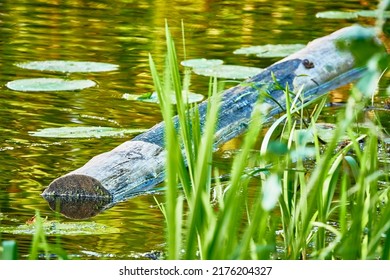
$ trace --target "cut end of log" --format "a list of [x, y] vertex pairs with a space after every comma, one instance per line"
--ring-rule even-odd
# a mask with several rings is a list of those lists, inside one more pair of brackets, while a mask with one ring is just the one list
[[42, 194], [43, 197], [61, 197], [84, 198], [104, 198], [111, 199], [112, 197], [111, 193], [103, 187], [101, 183], [96, 179], [86, 175], [76, 174], [69, 174], [58, 178], [51, 183], [48, 187]]

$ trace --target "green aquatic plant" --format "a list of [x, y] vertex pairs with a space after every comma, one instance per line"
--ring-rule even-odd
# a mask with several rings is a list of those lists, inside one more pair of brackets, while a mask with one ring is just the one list
[[185, 67], [188, 67], [192, 69], [201, 68], [208, 68], [218, 66], [223, 64], [224, 63], [223, 60], [217, 59], [209, 59], [202, 58], [198, 59], [192, 59], [181, 61], [181, 63], [180, 64]]
[[[180, 131], [176, 130], [171, 120], [173, 115], [169, 97], [169, 93], [173, 87], [178, 98], [182, 91], [175, 50], [173, 41], [167, 28], [168, 71], [162, 82], [151, 58], [150, 62], [152, 75], [160, 101], [162, 113], [166, 124], [165, 136], [167, 149], [166, 180], [167, 187], [166, 194], [166, 201], [160, 205], [167, 222], [168, 258], [175, 259], [179, 258], [192, 259], [198, 258], [205, 259], [231, 258], [235, 256], [246, 257], [248, 253], [246, 249], [251, 243], [252, 236], [250, 232], [256, 231], [257, 223], [247, 229], [243, 246], [238, 246], [242, 241], [239, 232], [241, 228], [240, 217], [244, 215], [246, 201], [245, 190], [248, 185], [250, 176], [243, 180], [243, 172], [248, 166], [246, 161], [256, 141], [257, 136], [261, 128], [262, 119], [267, 110], [259, 104], [254, 111], [253, 120], [250, 126], [241, 152], [233, 163], [231, 182], [223, 195], [223, 185], [217, 182], [217, 186], [212, 186], [212, 178], [219, 172], [212, 169], [212, 157], [214, 142], [214, 133], [218, 115], [219, 103], [221, 97], [216, 80], [212, 78], [209, 89], [210, 102], [207, 111], [203, 134], [200, 130], [199, 115], [196, 104], [190, 111], [189, 106], [183, 98], [177, 103], [176, 108], [179, 117]], [[179, 182], [183, 187], [184, 197], [177, 188]], [[212, 193], [216, 189], [215, 203], [211, 203]], [[183, 203], [187, 203], [188, 211], [184, 212]], [[185, 253], [181, 255], [182, 248]], [[270, 205], [266, 208], [270, 211]], [[217, 213], [214, 208], [218, 208]]]
[[89, 138], [112, 137], [121, 137], [125, 135], [131, 134], [135, 134], [140, 133], [145, 131], [145, 129], [127, 129], [121, 128], [90, 126], [92, 127], [86, 126], [69, 126], [67, 127], [49, 128], [45, 128], [35, 131], [31, 131], [28, 133], [32, 136], [38, 137], [61, 138]]
[[[60, 225], [58, 229], [55, 228], [56, 226], [41, 217], [38, 211], [36, 211], [36, 215], [24, 225], [21, 225], [17, 227], [0, 226], [0, 232], [15, 234], [32, 234], [32, 240], [28, 259], [32, 260], [41, 259], [68, 259], [68, 255], [62, 248], [60, 243], [59, 234], [64, 234], [69, 229], [65, 226]], [[19, 259], [17, 242], [14, 240], [6, 240], [1, 243], [0, 250], [0, 260], [15, 260]], [[51, 232], [51, 234], [56, 235], [56, 243], [52, 244], [47, 241], [47, 236]], [[79, 234], [78, 231], [73, 231], [73, 234]], [[95, 229], [90, 231], [97, 230]]]
[[[366, 87], [354, 87], [344, 108], [340, 110], [337, 122], [326, 139], [326, 143], [322, 143], [318, 120], [326, 103], [326, 96], [312, 101], [308, 118], [306, 114], [308, 104], [302, 101], [300, 92], [292, 95], [288, 87], [284, 88], [286, 99], [286, 112], [268, 128], [265, 135], [260, 134], [267, 110], [261, 103], [261, 97], [252, 114], [248, 129], [243, 138], [243, 143], [233, 160], [228, 181], [221, 182], [219, 170], [213, 166], [214, 136], [221, 96], [215, 77], [210, 79], [209, 94], [210, 98], [205, 121], [201, 132], [197, 105], [189, 105], [182, 96], [182, 84], [173, 40], [166, 26], [167, 62], [164, 74], [159, 76], [151, 56], [150, 63], [153, 79], [160, 102], [161, 110], [166, 124], [165, 139], [167, 148], [165, 201], [158, 203], [165, 216], [167, 241], [167, 258], [174, 259], [390, 259], [390, 209], [388, 188], [378, 189], [378, 180], [384, 180], [390, 185], [388, 176], [378, 168], [378, 142], [381, 138], [381, 125], [373, 120], [365, 131], [353, 129], [359, 114], [371, 98], [366, 89], [377, 87], [378, 79], [366, 79]], [[364, 63], [371, 65], [367, 75], [379, 78], [383, 76], [384, 68], [377, 58], [383, 55], [377, 47]], [[175, 127], [172, 121], [174, 107], [169, 98], [172, 89], [178, 98], [174, 109], [178, 112], [179, 126]], [[360, 48], [366, 49], [371, 42], [366, 41]], [[359, 53], [358, 42], [354, 46], [354, 52]], [[260, 149], [256, 148], [260, 140]]]
[[53, 60], [49, 60], [45, 61], [32, 61], [28, 62], [18, 63], [15, 65], [24, 69], [53, 72], [74, 73], [80, 73], [101, 72], [105, 72], [118, 70], [119, 65], [107, 63], [98, 62], [80, 61]]
[[80, 90], [96, 86], [95, 82], [91, 80], [70, 80], [58, 78], [31, 78], [27, 79], [22, 79], [11, 81], [6, 84], [6, 87], [12, 90], [16, 91], [29, 92], [66, 91], [71, 91]]

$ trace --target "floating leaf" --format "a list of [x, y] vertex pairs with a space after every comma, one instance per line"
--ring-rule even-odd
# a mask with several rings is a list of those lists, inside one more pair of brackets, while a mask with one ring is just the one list
[[114, 64], [97, 62], [79, 61], [74, 61], [52, 60], [46, 61], [36, 61], [21, 63], [17, 63], [16, 66], [26, 69], [44, 71], [50, 71], [71, 73], [78, 72], [104, 72], [117, 70], [119, 66]]
[[[43, 229], [46, 235], [52, 235], [56, 234], [65, 235], [92, 235], [109, 234], [118, 233], [119, 229], [101, 224], [93, 222], [83, 222], [67, 223], [63, 223], [51, 221], [43, 221]], [[30, 235], [34, 234], [36, 229], [34, 224], [24, 224], [26, 225], [13, 226], [4, 226], [0, 227], [0, 232], [12, 234], [14, 235], [19, 234], [23, 234]]]
[[254, 67], [248, 67], [232, 65], [218, 65], [220, 66], [216, 66], [209, 68], [194, 68], [193, 70], [196, 74], [205, 76], [221, 78], [230, 79], [246, 79], [260, 73], [263, 69]]
[[56, 78], [34, 78], [30, 79], [21, 79], [9, 82], [6, 85], [9, 89], [17, 91], [31, 92], [48, 91], [70, 91], [79, 90], [95, 86], [97, 84], [93, 81], [89, 80], [68, 80]]
[[47, 128], [38, 130], [33, 132], [29, 132], [30, 135], [38, 137], [68, 138], [90, 138], [111, 137], [115, 137], [122, 136], [126, 134], [131, 134], [144, 132], [146, 129], [129, 129], [106, 127], [61, 127], [57, 128]]
[[352, 12], [334, 11], [323, 11], [325, 12], [320, 12], [316, 14], [316, 18], [336, 19], [354, 19], [358, 17], [358, 15], [356, 12]]
[[[152, 92], [154, 93], [148, 93], [140, 96], [138, 95], [129, 94], [127, 93], [123, 94], [122, 98], [129, 100], [140, 101], [154, 103], [158, 103], [158, 97], [156, 92]], [[205, 97], [201, 94], [200, 94], [189, 92], [188, 94], [187, 92], [188, 103], [194, 103], [202, 101]], [[176, 104], [176, 97], [173, 91], [171, 95], [172, 99], [171, 100], [172, 104]]]
[[181, 64], [183, 66], [193, 68], [207, 68], [215, 66], [222, 65], [223, 64], [223, 60], [215, 59], [208, 59], [202, 58], [200, 59], [193, 59], [182, 61]]
[[[151, 93], [147, 93], [140, 96], [137, 96], [136, 100], [148, 102], [157, 103], [158, 101], [158, 97], [156, 92], [149, 92]], [[170, 93], [174, 96], [174, 92]]]
[[[325, 142], [329, 142], [334, 138], [336, 129], [336, 125], [335, 124], [327, 123], [316, 123], [315, 126], [316, 131], [316, 135], [323, 141]], [[306, 143], [310, 142], [314, 142], [314, 132], [312, 126], [310, 129], [306, 129], [296, 130], [297, 135], [299, 139], [303, 137], [306, 139], [300, 140]], [[343, 141], [348, 139], [349, 137], [346, 135], [342, 135], [339, 141]]]
[[[337, 127], [333, 124], [329, 123], [316, 123], [315, 126], [316, 132], [318, 136], [322, 141], [326, 142], [330, 142], [334, 136], [335, 131]], [[309, 129], [297, 130], [297, 133], [300, 133], [308, 138], [306, 142], [314, 142], [314, 132], [312, 127], [311, 129]], [[303, 133], [306, 132], [308, 133]]]
[[233, 52], [234, 54], [251, 55], [255, 55], [259, 57], [284, 57], [296, 52], [300, 50], [306, 46], [303, 44], [279, 44], [275, 45], [271, 44], [267, 44], [267, 45], [256, 46], [246, 47], [238, 49]]

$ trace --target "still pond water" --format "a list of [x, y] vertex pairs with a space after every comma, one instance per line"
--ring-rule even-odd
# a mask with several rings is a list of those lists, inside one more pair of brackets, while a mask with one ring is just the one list
[[[187, 58], [203, 58], [223, 59], [226, 64], [265, 67], [278, 60], [234, 55], [233, 51], [242, 47], [267, 44], [305, 44], [309, 41], [356, 22], [372, 25], [372, 20], [366, 19], [352, 20], [336, 20], [316, 19], [315, 14], [320, 11], [375, 9], [376, 1], [336, 1], [318, 0], [314, 1], [276, 0], [217, 1], [207, 0], [156, 1], [108, 0], [88, 1], [84, 0], [1, 0], [0, 5], [0, 226], [22, 226], [39, 210], [44, 218], [66, 222], [75, 222], [53, 212], [40, 194], [52, 180], [81, 166], [93, 156], [111, 149], [133, 136], [77, 139], [43, 138], [31, 136], [31, 132], [44, 128], [70, 126], [102, 126], [146, 129], [161, 121], [158, 105], [123, 99], [124, 93], [140, 95], [153, 91], [152, 81], [149, 73], [148, 54], [151, 53], [159, 65], [164, 61], [164, 20], [168, 20], [173, 35], [180, 43], [181, 35], [181, 19], [185, 26]], [[70, 257], [82, 259], [122, 259], [147, 258], [147, 253], [164, 251], [163, 217], [154, 199], [163, 200], [162, 194], [145, 194], [126, 201], [88, 220], [114, 228], [116, 233], [95, 235], [61, 235], [61, 244]], [[5, 83], [18, 79], [39, 77], [89, 79], [97, 83], [97, 87], [71, 92], [21, 92], [9, 90]], [[14, 64], [36, 60], [67, 60], [105, 62], [119, 65], [118, 70], [102, 73], [83, 73], [62, 74], [21, 69]], [[17, 239], [21, 258], [27, 258], [32, 235], [1, 233], [0, 240]], [[192, 83], [196, 91], [206, 91], [208, 78], [194, 77]], [[223, 147], [226, 151], [237, 148], [233, 142]], [[226, 162], [217, 157], [216, 164], [223, 168]], [[335, 99], [344, 98], [334, 94]], [[182, 55], [181, 46], [178, 55]]]

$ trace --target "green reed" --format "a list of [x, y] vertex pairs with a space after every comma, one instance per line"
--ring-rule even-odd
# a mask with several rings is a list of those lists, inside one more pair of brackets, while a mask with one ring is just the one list
[[41, 217], [39, 211], [37, 211], [35, 216], [33, 225], [35, 230], [33, 236], [29, 254], [29, 260], [42, 259], [60, 259], [64, 260], [68, 259], [68, 255], [62, 247], [60, 243], [60, 236], [56, 236], [56, 240], [55, 244], [48, 242], [47, 237], [44, 226], [45, 219]]
[[[34, 217], [32, 227], [34, 227], [34, 231], [28, 257], [29, 260], [44, 259], [68, 259], [68, 256], [61, 246], [59, 237], [58, 235], [55, 244], [50, 244], [47, 239], [47, 234], [45, 233], [44, 224], [45, 220], [40, 215], [39, 211], [36, 211], [36, 215]], [[2, 242], [0, 249], [0, 259], [7, 260], [16, 260], [20, 258], [18, 252], [18, 248], [16, 240], [6, 240]]]
[[[388, 176], [378, 169], [378, 143], [381, 137], [381, 125], [372, 121], [364, 133], [357, 134], [352, 129], [358, 115], [370, 98], [366, 91], [372, 84], [363, 89], [354, 88], [344, 109], [340, 110], [336, 128], [330, 141], [324, 145], [320, 143], [316, 123], [326, 102], [326, 98], [320, 98], [308, 118], [306, 114], [308, 104], [302, 105], [302, 92], [292, 95], [289, 89], [285, 88], [287, 107], [286, 112], [268, 128], [265, 135], [260, 134], [268, 110], [259, 102], [254, 108], [248, 129], [243, 138], [243, 143], [232, 163], [229, 182], [219, 181], [219, 170], [213, 167], [214, 136], [221, 96], [216, 79], [210, 79], [208, 104], [206, 120], [201, 131], [197, 105], [187, 104], [188, 79], [185, 75], [183, 84], [178, 65], [174, 42], [166, 25], [167, 58], [164, 73], [160, 76], [150, 55], [150, 67], [166, 126], [165, 135], [167, 156], [166, 167], [166, 189], [165, 202], [158, 202], [166, 219], [167, 258], [172, 259], [369, 259], [377, 258], [390, 259], [390, 216], [389, 191], [378, 188], [378, 180], [388, 181]], [[377, 54], [364, 63], [372, 63], [372, 59], [378, 62], [376, 69], [370, 68], [369, 74], [384, 72]], [[170, 102], [172, 89], [175, 93], [177, 104], [175, 108]], [[179, 126], [175, 126], [172, 119], [176, 109]], [[314, 167], [306, 167], [309, 158], [314, 162]], [[253, 199], [249, 199], [248, 192], [254, 192]], [[346, 136], [349, 140], [340, 145]], [[374, 78], [369, 83], [378, 83]], [[257, 141], [261, 140], [259, 149]]]

